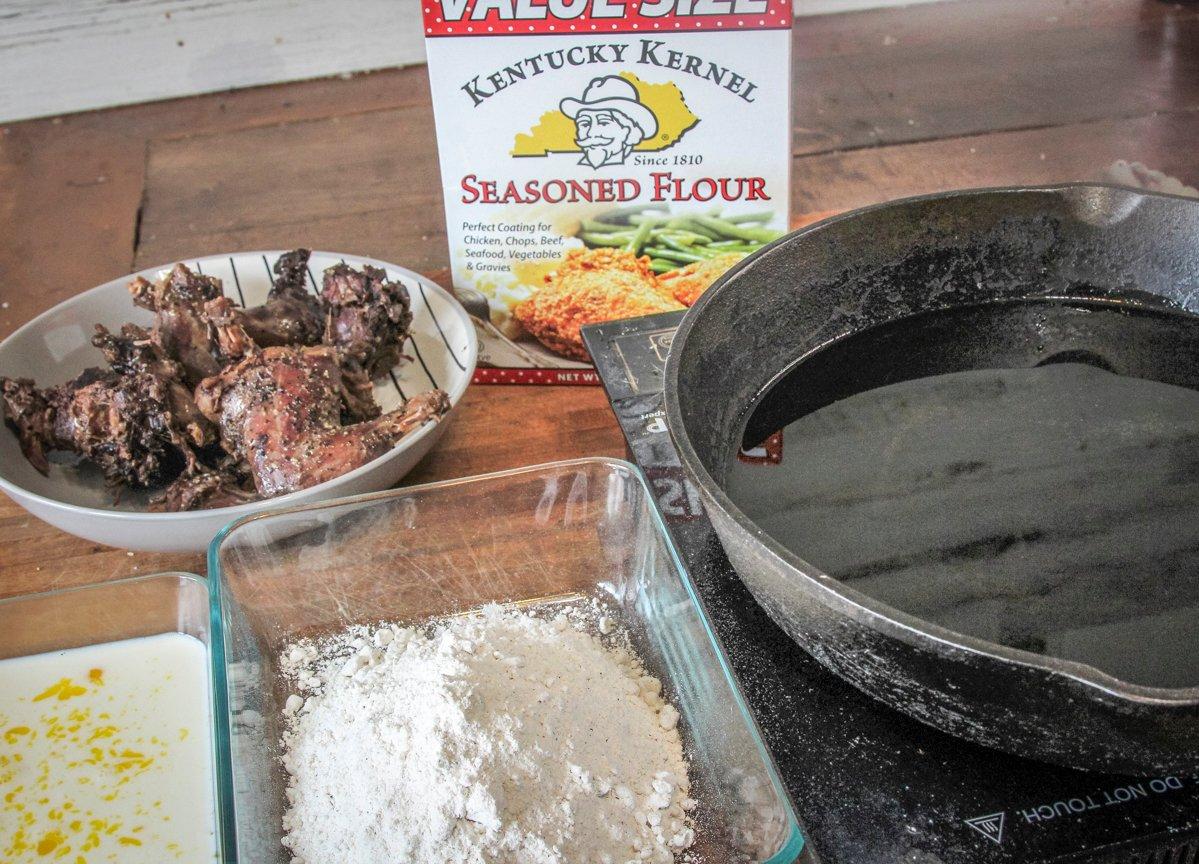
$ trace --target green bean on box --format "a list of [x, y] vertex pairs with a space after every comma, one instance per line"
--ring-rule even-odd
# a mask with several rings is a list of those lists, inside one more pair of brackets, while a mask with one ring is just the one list
[[613, 211], [596, 218], [583, 220], [577, 235], [588, 248], [616, 248], [638, 255], [649, 255], [651, 269], [657, 273], [665, 273], [674, 269], [729, 253], [751, 253], [781, 236], [781, 232], [763, 226], [772, 218], [772, 213], [748, 213], [722, 217], [719, 213], [684, 215], [676, 215], [651, 207], [635, 207]]
[[641, 222], [632, 237], [624, 247], [625, 251], [632, 253], [634, 255], [639, 255], [649, 239], [651, 234], [657, 225], [657, 220], [650, 218], [645, 218]]

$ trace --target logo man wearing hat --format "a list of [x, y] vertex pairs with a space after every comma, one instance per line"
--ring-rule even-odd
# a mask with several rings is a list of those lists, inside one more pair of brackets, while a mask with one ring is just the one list
[[592, 80], [584, 90], [581, 100], [570, 98], [562, 100], [559, 107], [563, 114], [575, 121], [576, 131], [575, 143], [584, 154], [579, 164], [588, 164], [594, 168], [614, 164], [623, 164], [634, 147], [643, 140], [653, 137], [658, 131], [657, 118], [651, 110], [641, 103], [635, 87], [625, 79], [615, 76], [604, 76]]

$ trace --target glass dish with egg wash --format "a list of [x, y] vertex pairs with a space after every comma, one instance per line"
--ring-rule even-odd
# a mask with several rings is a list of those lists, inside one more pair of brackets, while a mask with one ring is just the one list
[[188, 574], [163, 574], [71, 590], [0, 601], [0, 861], [16, 863], [61, 861], [70, 864], [218, 861], [214, 816], [206, 583]]

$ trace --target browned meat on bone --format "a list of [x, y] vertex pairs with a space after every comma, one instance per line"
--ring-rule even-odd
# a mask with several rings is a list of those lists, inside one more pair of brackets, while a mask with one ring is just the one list
[[217, 428], [197, 410], [191, 391], [180, 382], [181, 365], [167, 358], [145, 330], [129, 323], [116, 335], [98, 324], [92, 341], [109, 360], [110, 369], [91, 368], [64, 385], [40, 390], [27, 379], [3, 379], [0, 383], [7, 422], [16, 430], [26, 457], [41, 473], [48, 473], [48, 453], [57, 451], [80, 454], [98, 465], [111, 485], [153, 486], [173, 480], [180, 472], [194, 469], [197, 464], [193, 448], [203, 448], [215, 442]]
[[361, 366], [371, 379], [383, 373], [398, 363], [402, 343], [406, 337], [412, 320], [409, 294], [402, 284], [387, 281], [384, 270], [365, 264], [359, 271], [343, 263], [324, 270], [322, 296], [328, 310], [323, 342], [339, 347], [346, 357]]
[[101, 351], [112, 370], [119, 373], [148, 372], [166, 378], [181, 378], [183, 373], [181, 365], [166, 355], [161, 346], [153, 340], [152, 334], [144, 328], [131, 323], [125, 323], [116, 335], [100, 324], [95, 325], [95, 334], [90, 342]]
[[412, 398], [403, 408], [364, 422], [342, 426], [344, 381], [339, 351], [323, 346], [312, 348], [271, 347], [250, 355], [197, 387], [197, 404], [209, 417], [220, 424], [222, 441], [227, 450], [247, 463], [260, 495], [270, 497], [306, 488], [350, 471], [387, 452], [402, 436], [449, 411], [449, 400], [445, 393], [436, 389]]
[[185, 265], [179, 262], [164, 276], [152, 283], [138, 276], [128, 285], [135, 304], [154, 312], [156, 317], [153, 338], [162, 348], [166, 355], [181, 363], [189, 384], [220, 372], [221, 364], [217, 356], [210, 326], [204, 315], [205, 303], [223, 296], [220, 279], [193, 272]]
[[2, 412], [6, 423], [17, 435], [24, 456], [41, 474], [47, 474], [49, 467], [47, 452], [64, 449], [54, 437], [54, 421], [55, 411], [46, 391], [39, 389], [31, 379], [19, 378], [0, 378], [0, 398], [2, 402]]
[[265, 303], [261, 306], [238, 310], [239, 321], [253, 340], [261, 347], [285, 345], [315, 345], [320, 343], [325, 325], [325, 312], [318, 297], [307, 287], [309, 250], [301, 248], [283, 254], [273, 266], [276, 278]]
[[[277, 277], [265, 303], [253, 308], [239, 308], [224, 298], [222, 284], [217, 278], [194, 272], [182, 263], [177, 264], [163, 277], [152, 283], [141, 277], [135, 278], [129, 286], [136, 304], [156, 312], [154, 338], [168, 355], [183, 364], [186, 377], [193, 384], [220, 371], [223, 365], [242, 356], [246, 349], [240, 342], [227, 340], [229, 326], [236, 322], [252, 344], [262, 347], [280, 345], [313, 345], [320, 342], [325, 328], [325, 313], [319, 298], [306, 288], [308, 249], [298, 249], [281, 256], [274, 266]], [[223, 321], [218, 323], [209, 319], [210, 303], [222, 304]]]
[[236, 307], [230, 299], [223, 296], [205, 303], [203, 310], [204, 316], [209, 325], [212, 338], [216, 346], [216, 352], [225, 364], [238, 360], [260, 347], [244, 326], [244, 310]]
[[162, 381], [166, 389], [170, 413], [170, 423], [192, 447], [205, 447], [215, 442], [217, 429], [196, 407], [192, 389], [184, 385], [184, 374], [181, 364], [167, 357], [161, 348], [143, 328], [128, 323], [122, 326], [119, 336], [98, 324], [92, 342], [104, 355], [113, 371], [122, 375], [151, 375]]
[[151, 500], [149, 509], [154, 512], [172, 512], [229, 507], [255, 500], [257, 496], [252, 487], [233, 470], [205, 469], [198, 473], [182, 475]]
[[276, 261], [272, 268], [276, 276], [270, 295], [272, 299], [282, 294], [301, 291], [307, 294], [308, 263], [311, 255], [311, 250], [302, 247], [282, 254]]
[[[234, 306], [228, 298], [218, 298], [205, 305], [205, 314], [212, 325], [221, 355], [227, 361], [236, 361], [259, 349], [243, 325], [242, 310]], [[341, 351], [333, 349], [341, 365], [340, 394], [342, 401], [341, 419], [345, 424], [379, 417], [380, 409], [373, 397], [373, 386], [369, 376], [353, 360], [348, 360]]]
[[341, 368], [341, 379], [342, 421], [344, 425], [380, 417], [381, 410], [373, 395], [373, 385], [370, 378], [363, 369], [354, 362], [346, 362], [345, 358], [338, 352]]
[[177, 427], [172, 411], [170, 382], [148, 372], [121, 373], [92, 367], [65, 385], [38, 391], [29, 380], [4, 379], [0, 382], [5, 398], [6, 420], [17, 429], [30, 462], [45, 474], [48, 469], [46, 454], [55, 450], [80, 454], [98, 466], [109, 484], [142, 487], [161, 485], [196, 466], [196, 458], [187, 438]]

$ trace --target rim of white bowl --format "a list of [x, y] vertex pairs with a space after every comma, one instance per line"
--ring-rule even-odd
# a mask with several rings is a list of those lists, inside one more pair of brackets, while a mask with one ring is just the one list
[[[369, 264], [411, 279], [436, 292], [445, 298], [467, 333], [467, 356], [461, 362], [464, 367], [460, 383], [447, 392], [451, 405], [450, 411], [435, 423], [427, 423], [418, 430], [402, 438], [392, 449], [353, 470], [318, 484], [273, 498], [263, 498], [230, 507], [164, 512], [89, 507], [63, 501], [33, 492], [7, 478], [0, 468], [0, 489], [63, 511], [92, 514], [117, 521], [150, 520], [165, 522], [219, 515], [224, 523], [262, 509], [298, 503], [304, 498], [331, 490], [335, 485], [360, 476], [383, 461], [391, 459], [432, 433], [438, 424], [448, 419], [471, 383], [477, 363], [478, 347], [477, 333], [469, 315], [453, 293], [429, 278], [407, 268], [379, 259], [313, 249], [310, 255], [333, 257], [357, 264]], [[108, 289], [115, 283], [125, 283], [138, 276], [145, 276], [169, 269], [177, 262], [220, 260], [238, 256], [264, 256], [276, 258], [287, 250], [249, 250], [241, 252], [222, 253], [174, 259], [171, 263], [149, 267], [108, 281], [73, 296], [40, 313], [0, 342], [0, 349], [53, 314], [63, 306], [80, 300], [88, 295]]]

